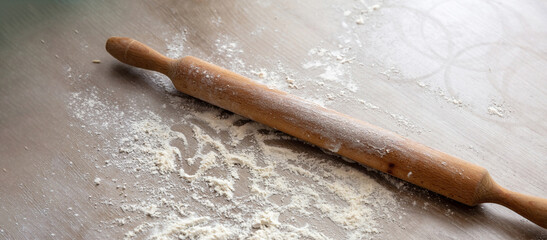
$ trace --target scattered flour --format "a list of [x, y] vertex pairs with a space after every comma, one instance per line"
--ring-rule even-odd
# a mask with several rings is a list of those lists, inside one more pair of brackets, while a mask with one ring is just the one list
[[233, 196], [234, 187], [233, 186], [233, 182], [223, 179], [210, 176], [205, 176], [204, 179], [209, 185], [211, 187], [219, 194], [227, 198], [227, 199], [231, 199]]
[[[361, 1], [361, 5], [355, 8], [356, 11], [346, 10], [343, 13], [344, 17], [352, 17], [352, 18], [357, 25], [365, 25], [366, 23], [366, 19], [368, 18], [368, 14], [370, 14], [380, 9], [382, 5], [380, 3], [369, 5], [368, 5], [363, 1]], [[354, 16], [351, 15], [353, 14]]]
[[452, 104], [458, 107], [463, 107], [467, 105], [460, 99], [460, 98], [452, 96], [446, 93], [446, 91], [440, 88], [436, 88], [422, 81], [416, 81], [416, 83], [420, 88], [424, 89], [426, 93], [430, 94], [436, 97], [436, 98], [444, 100], [447, 103]]
[[509, 111], [505, 108], [504, 104], [501, 104], [495, 103], [494, 102], [488, 106], [487, 109], [488, 114], [491, 115], [496, 116], [501, 118], [505, 118], [510, 111]]
[[[235, 234], [230, 228], [219, 224], [211, 224], [212, 220], [208, 217], [199, 217], [193, 216], [182, 218], [172, 216], [163, 222], [165, 223], [155, 227], [152, 231], [153, 233], [148, 237], [151, 239], [166, 239], [166, 236], [173, 236], [174, 239], [192, 239], [215, 240], [232, 239]], [[129, 237], [134, 237], [136, 234], [130, 234]]]
[[262, 228], [275, 227], [280, 225], [279, 220], [278, 222], [279, 214], [280, 213], [274, 212], [261, 212], [263, 213], [258, 213], [255, 217], [253, 221], [252, 227], [257, 229]]
[[313, 59], [301, 65], [303, 69], [315, 69], [319, 70], [318, 78], [328, 82], [332, 85], [342, 85], [350, 91], [354, 93], [357, 89], [357, 84], [353, 81], [351, 73], [351, 66], [346, 63], [351, 63], [356, 57], [349, 57], [350, 52], [350, 48], [344, 47], [340, 45], [338, 49], [330, 50], [323, 48], [313, 48], [309, 50], [308, 55]]
[[496, 106], [489, 106], [488, 109], [488, 114], [492, 115], [496, 115], [500, 117], [504, 117], [504, 110]]
[[161, 118], [152, 112], [148, 112], [149, 118], [141, 121], [133, 122], [130, 126], [133, 134], [127, 137], [121, 138], [120, 143], [119, 153], [131, 156], [132, 161], [137, 161], [141, 164], [138, 169], [145, 167], [151, 170], [153, 174], [159, 173], [162, 174], [175, 171], [176, 167], [176, 160], [180, 160], [182, 156], [179, 149], [170, 145], [172, 139], [181, 139], [185, 145], [187, 142], [186, 137], [181, 133], [170, 131], [169, 127], [161, 123]]
[[[67, 75], [76, 82], [74, 92], [70, 97], [69, 105], [73, 117], [82, 123], [82, 128], [104, 140], [105, 145], [100, 150], [110, 158], [96, 168], [113, 167], [121, 172], [119, 179], [131, 177], [135, 180], [115, 187], [120, 193], [119, 199], [102, 199], [97, 202], [105, 207], [122, 209], [121, 214], [106, 222], [113, 228], [124, 228], [126, 239], [354, 239], [372, 238], [381, 231], [381, 222], [395, 220], [392, 210], [398, 206], [393, 193], [368, 176], [363, 167], [328, 154], [306, 150], [312, 147], [291, 137], [252, 121], [216, 108], [198, 108], [194, 100], [182, 97], [174, 89], [166, 77], [153, 73], [148, 73], [167, 103], [153, 110], [147, 107], [149, 103], [140, 101], [140, 95], [129, 96], [129, 105], [121, 105], [115, 100], [117, 96], [114, 92], [99, 92], [95, 87], [85, 87], [86, 76], [77, 78], [68, 66]], [[356, 89], [348, 70], [352, 57], [348, 57], [348, 50], [343, 47], [336, 50], [314, 48], [308, 53], [313, 59], [303, 64], [304, 68], [319, 70], [318, 76], [328, 84], [342, 84], [352, 91]], [[274, 80], [274, 86], [297, 89], [300, 85], [279, 63], [277, 71], [248, 65], [238, 57], [243, 51], [238, 48], [238, 43], [222, 36], [215, 44], [219, 55], [233, 60], [228, 67], [262, 81]], [[167, 47], [169, 57], [181, 57], [186, 37], [185, 31], [173, 38]], [[378, 107], [363, 100], [364, 106], [374, 109]], [[330, 150], [336, 152], [340, 146], [334, 144]], [[159, 112], [167, 112], [169, 117]]]

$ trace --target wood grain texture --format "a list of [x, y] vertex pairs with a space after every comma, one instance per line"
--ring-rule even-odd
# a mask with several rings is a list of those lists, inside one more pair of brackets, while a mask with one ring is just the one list
[[[125, 1], [109, 2], [35, 3], [2, 8], [0, 28], [0, 71], [3, 75], [0, 85], [0, 207], [0, 238], [14, 239], [35, 238], [95, 239], [121, 238], [133, 225], [105, 229], [100, 227], [101, 222], [123, 216], [120, 210], [95, 203], [118, 197], [119, 192], [93, 186], [93, 178], [99, 174], [129, 182], [136, 179], [111, 169], [96, 169], [109, 157], [95, 148], [107, 140], [114, 141], [108, 133], [101, 137], [88, 133], [67, 109], [70, 93], [94, 88], [99, 96], [120, 103], [120, 111], [126, 111], [124, 104], [135, 98], [143, 108], [160, 109], [166, 102], [147, 74], [122, 67], [104, 51], [104, 39], [113, 36], [128, 36], [143, 41], [161, 52], [168, 51], [166, 43], [174, 41], [173, 36], [187, 30], [184, 52], [235, 71], [242, 68], [235, 60], [219, 54], [216, 42], [235, 42], [244, 52], [236, 56], [250, 69], [264, 68], [276, 70], [279, 62], [295, 70], [291, 72], [301, 88], [284, 90], [305, 99], [322, 99], [329, 108], [381, 127], [486, 168], [500, 185], [530, 195], [547, 196], [545, 187], [547, 123], [543, 120], [547, 114], [545, 88], [546, 40], [546, 7], [543, 1], [505, 1], [501, 3], [486, 1], [411, 1], [386, 1], [378, 11], [366, 17], [366, 25], [357, 25], [354, 18], [364, 7], [353, 1], [236, 1], [207, 2], [154, 0], [145, 2]], [[433, 238], [467, 239], [546, 239], [546, 231], [501, 206], [487, 205], [471, 208], [431, 193], [397, 188], [392, 182], [363, 170], [400, 197], [402, 221], [396, 222], [379, 220], [385, 230], [378, 239], [424, 239]], [[356, 57], [343, 84], [319, 79], [322, 69], [305, 69], [301, 65], [315, 59], [308, 54], [312, 48], [339, 49], [349, 38], [352, 49], [349, 58]], [[356, 99], [363, 100], [379, 108], [369, 107]], [[100, 59], [102, 64], [91, 64], [92, 59]], [[169, 118], [170, 112], [164, 111], [160, 116]], [[344, 10], [351, 10], [352, 15], [345, 17]], [[351, 91], [342, 85], [356, 85]], [[463, 104], [454, 104], [453, 100], [461, 100]], [[506, 110], [498, 115], [496, 109]]]

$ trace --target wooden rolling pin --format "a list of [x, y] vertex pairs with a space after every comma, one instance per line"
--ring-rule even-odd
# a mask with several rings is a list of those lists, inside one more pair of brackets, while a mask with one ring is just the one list
[[495, 183], [484, 168], [402, 137], [394, 133], [368, 123], [320, 106], [284, 92], [269, 88], [252, 80], [220, 67], [188, 55], [177, 60], [166, 57], [138, 41], [129, 38], [111, 37], [106, 44], [106, 50], [114, 57], [124, 63], [137, 67], [160, 72], [168, 76], [179, 91], [258, 122], [368, 166], [435, 192], [470, 206], [488, 202], [502, 204], [542, 227], [547, 229], [547, 199], [522, 194], [504, 189]]

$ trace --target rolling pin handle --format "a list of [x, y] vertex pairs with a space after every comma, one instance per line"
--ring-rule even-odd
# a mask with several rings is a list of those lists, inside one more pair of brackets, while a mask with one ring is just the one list
[[531, 221], [540, 226], [547, 229], [547, 199], [523, 194], [511, 191], [498, 186], [498, 198], [491, 202], [497, 203], [506, 207], [510, 209]]
[[160, 72], [167, 75], [170, 64], [173, 60], [163, 55], [142, 43], [131, 38], [119, 37], [110, 37], [106, 43], [106, 50], [115, 58], [124, 63], [137, 67]]

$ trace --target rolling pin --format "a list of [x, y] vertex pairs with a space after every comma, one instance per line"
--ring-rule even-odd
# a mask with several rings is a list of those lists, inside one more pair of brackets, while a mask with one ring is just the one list
[[220, 67], [191, 56], [187, 56], [176, 60], [168, 58], [140, 42], [133, 39], [120, 37], [110, 37], [106, 43], [106, 50], [119, 61], [137, 67], [160, 72], [168, 76], [179, 91], [273, 128], [315, 145], [326, 149], [360, 163], [432, 191], [467, 205], [474, 206], [480, 203], [495, 203], [503, 205], [542, 227], [547, 229], [547, 199], [522, 194], [505, 189], [494, 182], [485, 168], [479, 166], [405, 138], [389, 131], [341, 113], [334, 111], [281, 91], [269, 88], [252, 80]]

